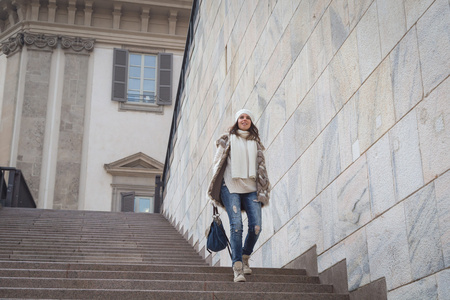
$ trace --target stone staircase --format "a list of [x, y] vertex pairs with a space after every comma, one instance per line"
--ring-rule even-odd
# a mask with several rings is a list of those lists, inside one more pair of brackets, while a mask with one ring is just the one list
[[349, 300], [349, 295], [333, 293], [332, 285], [319, 284], [319, 277], [307, 276], [305, 270], [253, 268], [253, 275], [247, 277], [247, 283], [234, 283], [231, 267], [210, 267], [206, 263], [162, 215], [154, 214], [116, 213], [81, 211], [64, 211], [17, 208], [2, 208], [0, 212], [0, 299], [162, 299], [166, 300], [177, 299], [189, 300], [210, 299], [306, 299]]

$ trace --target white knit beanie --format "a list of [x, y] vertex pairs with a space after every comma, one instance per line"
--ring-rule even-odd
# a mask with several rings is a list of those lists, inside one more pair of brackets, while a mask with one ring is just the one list
[[250, 118], [253, 124], [255, 121], [254, 116], [252, 112], [250, 110], [246, 109], [242, 109], [238, 111], [235, 115], [235, 121], [237, 121], [242, 114], [247, 114]]

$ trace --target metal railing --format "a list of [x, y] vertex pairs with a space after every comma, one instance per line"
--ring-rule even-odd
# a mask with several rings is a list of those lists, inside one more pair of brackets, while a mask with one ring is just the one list
[[23, 175], [21, 171], [15, 168], [5, 167], [0, 167], [0, 204], [5, 207], [19, 207], [36, 208], [36, 204], [30, 191]]

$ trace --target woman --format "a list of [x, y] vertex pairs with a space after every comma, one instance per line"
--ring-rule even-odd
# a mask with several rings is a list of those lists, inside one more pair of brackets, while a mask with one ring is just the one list
[[[246, 281], [244, 274], [249, 276], [252, 272], [249, 265], [249, 259], [261, 231], [261, 207], [269, 204], [270, 183], [268, 179], [263, 152], [264, 148], [260, 141], [258, 130], [253, 122], [254, 118], [253, 113], [245, 108], [235, 114], [235, 124], [230, 128], [228, 133], [221, 136], [216, 142], [217, 149], [214, 160], [213, 176], [208, 189], [208, 195], [215, 205], [226, 209], [230, 222], [230, 241], [232, 253], [232, 263], [234, 274], [234, 282], [242, 282]], [[242, 242], [243, 233], [242, 210], [246, 212], [248, 219], [248, 233], [243, 247]]]

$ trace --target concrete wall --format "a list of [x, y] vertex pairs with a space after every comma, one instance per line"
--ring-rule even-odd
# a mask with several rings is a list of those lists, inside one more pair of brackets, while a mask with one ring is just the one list
[[[271, 205], [263, 210], [263, 229], [251, 260], [253, 266], [283, 267], [313, 246], [317, 246], [319, 273], [346, 258], [349, 290], [353, 290], [385, 276], [389, 299], [450, 299], [450, 291], [446, 283], [450, 277], [450, 155], [450, 107], [449, 103], [450, 83], [450, 9], [448, 0], [404, 1], [379, 0], [205, 1], [200, 3], [199, 19], [185, 90], [164, 204], [164, 213], [204, 254], [205, 230], [211, 221], [211, 208], [205, 196], [211, 174], [215, 140], [232, 124], [234, 112], [243, 107], [251, 109], [267, 150], [265, 154], [272, 186]], [[230, 265], [228, 254], [224, 251], [212, 257], [212, 264]], [[227, 217], [223, 210], [222, 217], [228, 227]]]

